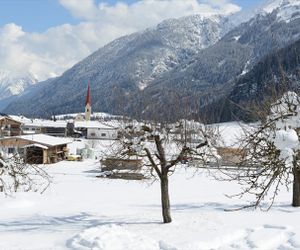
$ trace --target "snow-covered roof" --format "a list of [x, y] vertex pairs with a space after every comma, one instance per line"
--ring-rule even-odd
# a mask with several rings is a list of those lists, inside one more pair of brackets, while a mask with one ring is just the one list
[[34, 120], [27, 122], [24, 123], [25, 126], [42, 127], [52, 127], [65, 128], [67, 123], [63, 121], [56, 121], [46, 120], [42, 120], [34, 119]]
[[4, 114], [0, 114], [0, 120], [4, 119], [8, 119], [18, 123], [20, 122], [16, 119], [15, 119], [10, 116]]
[[26, 117], [22, 116], [10, 115], [9, 117], [21, 123], [25, 126], [32, 127], [52, 127], [65, 128], [67, 124], [67, 122], [65, 121], [60, 121], [62, 120], [57, 121], [41, 119], [30, 119]]
[[[97, 112], [93, 112], [91, 115], [92, 118], [98, 118], [113, 117], [117, 117], [117, 116], [109, 114], [110, 113]], [[84, 113], [71, 113], [67, 114], [63, 114], [54, 116], [58, 119], [63, 119], [65, 117], [71, 117], [75, 118], [77, 115], [81, 115], [83, 116], [86, 114]]]
[[26, 121], [30, 121], [30, 119], [24, 116], [10, 115], [8, 116], [13, 119], [22, 123], [24, 123]]
[[69, 139], [58, 137], [42, 134], [34, 134], [32, 135], [23, 135], [14, 137], [12, 138], [17, 138], [27, 140], [36, 143], [48, 146], [54, 146], [66, 144], [73, 142]]
[[44, 149], [48, 149], [48, 147], [41, 144], [35, 143], [27, 145], [26, 145], [22, 148], [35, 147], [41, 148]]
[[114, 127], [107, 125], [97, 121], [75, 121], [74, 125], [76, 129], [77, 128], [91, 128], [108, 129], [115, 129]]

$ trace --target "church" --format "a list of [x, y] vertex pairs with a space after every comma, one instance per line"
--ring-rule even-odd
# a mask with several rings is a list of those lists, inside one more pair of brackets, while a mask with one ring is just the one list
[[80, 114], [78, 114], [75, 120], [74, 127], [76, 130], [80, 131], [85, 138], [90, 139], [104, 139], [113, 140], [117, 139], [118, 134], [117, 129], [118, 128], [103, 123], [99, 121], [91, 121], [91, 115], [92, 110], [91, 101], [91, 91], [90, 82], [88, 82], [88, 86], [86, 95], [85, 106], [85, 112], [84, 117]]
[[85, 106], [85, 112], [84, 116], [81, 114], [80, 113], [76, 115], [75, 120], [75, 122], [81, 122], [85, 121], [87, 122], [91, 121], [91, 103], [91, 93], [90, 82], [89, 80], [88, 85], [86, 97]]
[[86, 121], [90, 121], [91, 119], [91, 101], [90, 86], [90, 82], [88, 82], [88, 86], [86, 98], [85, 109], [85, 119]]

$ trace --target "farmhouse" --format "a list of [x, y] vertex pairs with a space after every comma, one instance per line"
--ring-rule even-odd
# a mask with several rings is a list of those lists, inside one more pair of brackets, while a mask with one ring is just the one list
[[1, 137], [12, 136], [16, 136], [21, 134], [21, 123], [18, 121], [6, 115], [2, 114], [2, 116], [0, 113], [0, 139]]
[[8, 156], [11, 154], [19, 154], [27, 163], [40, 164], [45, 164], [54, 163], [61, 160], [65, 159], [67, 151], [67, 144], [72, 142], [70, 140], [62, 138], [55, 137], [43, 134], [35, 134], [31, 135], [25, 135], [3, 138], [0, 139], [0, 148], [1, 152]]

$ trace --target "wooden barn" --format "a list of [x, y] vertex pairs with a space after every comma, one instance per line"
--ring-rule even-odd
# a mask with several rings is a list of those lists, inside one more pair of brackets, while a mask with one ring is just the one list
[[0, 139], [0, 149], [3, 153], [7, 155], [14, 154], [18, 153], [27, 163], [36, 164], [48, 164], [57, 162], [66, 158], [67, 148], [67, 144], [72, 142], [70, 140], [63, 138], [56, 137], [43, 134], [34, 134], [32, 135], [25, 135], [3, 138]]
[[217, 148], [217, 151], [222, 160], [221, 159], [221, 163], [224, 167], [224, 165], [231, 166], [236, 166], [242, 163], [245, 155], [246, 153], [243, 149], [237, 148], [224, 147], [221, 147]]

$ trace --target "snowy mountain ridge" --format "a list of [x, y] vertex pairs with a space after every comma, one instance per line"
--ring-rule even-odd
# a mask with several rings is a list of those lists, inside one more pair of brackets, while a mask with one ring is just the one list
[[281, 8], [291, 7], [300, 6], [300, 1], [298, 0], [268, 0], [264, 3], [263, 3], [261, 7], [260, 7], [262, 12], [263, 11], [267, 13], [271, 13], [272, 12], [276, 9]]
[[[80, 112], [82, 107], [82, 101], [85, 95], [86, 83], [90, 80], [93, 91], [93, 105], [96, 111], [101, 111], [113, 113], [119, 113], [119, 109], [127, 108], [125, 104], [116, 104], [121, 96], [129, 99], [124, 102], [129, 103], [135, 93], [143, 90], [151, 84], [153, 80], [175, 68], [176, 66], [189, 60], [196, 55], [202, 50], [218, 42], [234, 25], [227, 16], [219, 16], [203, 17], [200, 15], [193, 15], [176, 19], [172, 19], [164, 21], [155, 27], [117, 39], [103, 47], [68, 70], [61, 76], [46, 84], [44, 89], [39, 90], [34, 96], [35, 101], [40, 102], [40, 106], [35, 104], [33, 107], [25, 107], [23, 103], [20, 107], [14, 103], [9, 106], [18, 112], [22, 111], [18, 108], [30, 110], [37, 110], [41, 108], [45, 111], [48, 105], [64, 107], [66, 110], [58, 109], [50, 113], [56, 113], [61, 112], [65, 113]], [[22, 97], [17, 100], [23, 102]], [[113, 106], [115, 110], [110, 110]]]
[[[34, 94], [34, 102], [29, 98], [22, 96], [3, 111], [11, 113], [21, 113], [31, 115], [46, 115], [45, 111], [52, 114], [81, 112], [84, 101], [86, 84], [90, 80], [93, 91], [93, 110], [110, 113], [142, 116], [147, 118], [156, 115], [155, 110], [161, 110], [161, 116], [166, 117], [164, 112], [180, 114], [179, 110], [170, 111], [175, 107], [172, 102], [176, 102], [179, 97], [174, 98], [178, 93], [190, 100], [192, 96], [201, 96], [201, 100], [209, 100], [209, 104], [228, 94], [236, 77], [241, 77], [255, 65], [262, 58], [272, 51], [282, 48], [300, 39], [299, 1], [284, 1], [277, 0], [268, 2], [260, 8], [261, 12], [248, 21], [241, 22], [233, 16], [217, 16], [204, 17], [200, 15], [196, 15], [163, 21], [155, 27], [117, 39], [103, 47], [68, 70], [61, 76], [47, 83]], [[270, 14], [265, 10], [274, 10]]]
[[278, 21], [282, 21], [289, 22], [300, 17], [300, 0], [269, 0], [263, 4], [260, 8], [260, 11], [257, 13], [264, 14], [269, 14], [275, 11], [278, 19]]
[[[176, 65], [190, 57], [196, 55], [199, 51], [212, 45], [222, 38], [228, 31], [234, 27], [234, 23], [224, 16], [220, 15], [214, 15], [207, 17], [200, 15], [193, 15], [189, 16], [176, 19], [169, 19], [164, 21], [153, 28], [147, 30], [146, 32], [158, 32], [162, 43], [169, 48], [165, 53], [151, 61], [151, 65], [153, 66], [152, 71], [149, 76], [142, 78], [138, 85], [139, 89], [142, 90], [149, 85], [147, 84], [152, 81], [162, 74], [172, 69]], [[142, 73], [145, 66], [143, 61], [137, 62], [138, 68], [135, 75], [139, 77]]]
[[[151, 39], [165, 47], [164, 51], [159, 57], [157, 56], [151, 61], [142, 57], [140, 61], [136, 61], [136, 68], [134, 77], [142, 79], [136, 84], [142, 91], [149, 83], [159, 75], [169, 70], [186, 58], [215, 43], [235, 25], [229, 21], [230, 14], [213, 14], [207, 15], [199, 14], [184, 17], [165, 20], [156, 26], [115, 40], [100, 49], [105, 61], [112, 59], [117, 56], [119, 52], [124, 53], [125, 52], [129, 53], [133, 50], [129, 47], [124, 49], [127, 43], [131, 43], [131, 47], [136, 45], [132, 43], [140, 43], [142, 39]], [[0, 100], [5, 97], [20, 94], [29, 86], [37, 82], [39, 79], [36, 80], [32, 75], [26, 74], [17, 78], [12, 72], [2, 70], [0, 73], [0, 90], [5, 89], [0, 96]], [[151, 72], [145, 72], [145, 64], [150, 64]], [[147, 46], [154, 46], [149, 44]]]
[[9, 71], [5, 70], [0, 70], [0, 100], [7, 98], [14, 95], [17, 95], [23, 92], [28, 87], [32, 85], [37, 83], [37, 79], [34, 78], [31, 74], [27, 73], [23, 75], [18, 76]]

